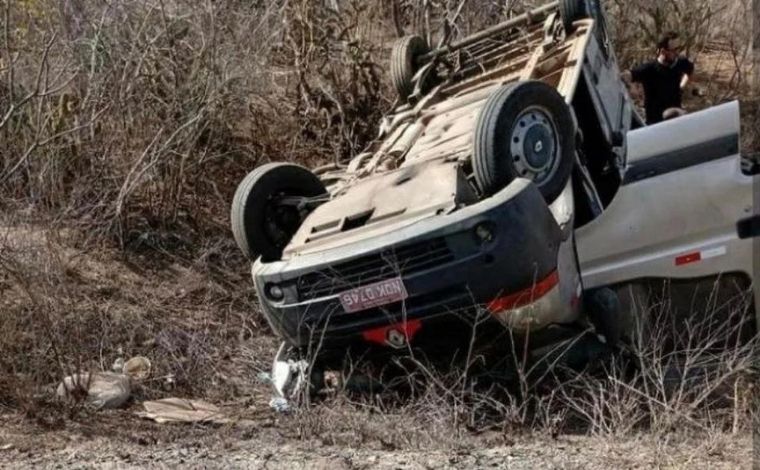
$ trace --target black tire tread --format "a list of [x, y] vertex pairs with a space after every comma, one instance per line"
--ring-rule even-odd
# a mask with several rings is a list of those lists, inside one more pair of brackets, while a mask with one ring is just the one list
[[614, 346], [620, 342], [623, 336], [624, 326], [622, 316], [622, 306], [618, 295], [614, 290], [607, 288], [603, 288], [587, 293], [584, 301], [589, 319], [594, 326], [598, 333], [605, 337], [609, 345]]
[[[231, 211], [231, 226], [234, 238], [237, 244], [246, 257], [253, 260], [261, 256], [264, 261], [273, 261], [281, 257], [281, 250], [267, 242], [263, 234], [256, 231], [257, 218], [265, 206], [256, 206], [257, 202], [266, 197], [265, 192], [272, 186], [275, 179], [281, 179], [282, 190], [295, 186], [300, 194], [293, 195], [315, 196], [325, 192], [324, 186], [317, 176], [304, 167], [290, 163], [275, 162], [265, 164], [256, 168], [245, 177], [238, 187], [234, 196]], [[256, 184], [265, 183], [259, 189], [257, 195]]]
[[391, 53], [390, 69], [391, 81], [400, 98], [405, 101], [414, 91], [413, 85], [412, 81], [416, 72], [414, 65], [414, 58], [418, 55], [422, 54], [428, 51], [428, 46], [424, 39], [416, 35], [409, 35], [398, 39], [393, 45]]
[[[496, 166], [496, 159], [491, 156], [495, 153], [494, 140], [490, 137], [494, 134], [499, 116], [498, 112], [512, 93], [517, 82], [506, 85], [489, 98], [480, 113], [476, 125], [476, 131], [474, 140], [473, 165], [474, 172], [481, 189], [485, 193], [491, 196], [492, 192], [489, 188], [495, 187], [498, 170]], [[508, 177], [502, 181], [506, 185], [512, 181]]]

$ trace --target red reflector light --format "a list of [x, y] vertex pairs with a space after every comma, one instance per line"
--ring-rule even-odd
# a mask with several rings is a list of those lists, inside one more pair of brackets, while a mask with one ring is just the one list
[[547, 278], [535, 284], [531, 287], [522, 291], [503, 297], [498, 298], [489, 303], [487, 307], [490, 312], [494, 314], [526, 306], [543, 297], [559, 284], [559, 275], [556, 270]]
[[697, 252], [684, 255], [676, 258], [675, 262], [676, 266], [681, 266], [694, 263], [701, 261], [701, 252]]

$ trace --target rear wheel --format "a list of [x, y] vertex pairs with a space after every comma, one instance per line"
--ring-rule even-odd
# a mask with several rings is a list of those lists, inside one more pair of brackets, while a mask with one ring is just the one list
[[569, 107], [562, 96], [552, 87], [540, 81], [525, 81], [503, 87], [490, 96], [480, 113], [475, 130], [473, 156], [473, 164], [476, 180], [484, 195], [490, 196], [504, 188], [516, 178], [527, 178], [535, 183], [548, 203], [554, 201], [564, 190], [570, 177], [575, 157], [575, 124]]
[[413, 94], [414, 90], [414, 83], [413, 79], [419, 68], [416, 61], [422, 56], [430, 51], [428, 44], [421, 36], [411, 35], [400, 38], [394, 43], [391, 54], [390, 69], [391, 80], [393, 85], [402, 101], [407, 101], [409, 96]]
[[288, 163], [270, 163], [257, 168], [248, 175], [238, 187], [232, 204], [231, 219], [233, 235], [239, 247], [248, 258], [255, 259], [260, 256], [266, 262], [279, 260], [284, 249], [300, 226], [306, 214], [304, 208], [293, 203], [294, 198], [312, 198], [325, 194], [326, 190], [319, 178], [306, 168]]

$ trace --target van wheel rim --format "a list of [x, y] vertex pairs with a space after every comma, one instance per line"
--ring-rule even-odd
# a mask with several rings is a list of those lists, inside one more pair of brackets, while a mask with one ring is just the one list
[[559, 157], [561, 150], [556, 126], [549, 112], [541, 107], [530, 107], [523, 111], [515, 121], [510, 138], [510, 152], [513, 157], [515, 168], [518, 176], [531, 180], [536, 184], [540, 186], [551, 179], [559, 167]]

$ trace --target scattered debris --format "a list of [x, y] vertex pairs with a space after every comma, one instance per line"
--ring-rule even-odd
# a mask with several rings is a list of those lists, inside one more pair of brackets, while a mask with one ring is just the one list
[[65, 378], [57, 389], [57, 396], [62, 399], [80, 398], [82, 395], [86, 395], [86, 401], [96, 409], [112, 409], [119, 408], [127, 402], [131, 395], [131, 380], [127, 375], [108, 372], [76, 374]]
[[124, 361], [123, 357], [118, 357], [114, 362], [111, 367], [111, 371], [117, 373], [122, 373], [124, 369]]
[[200, 400], [192, 400], [176, 398], [168, 398], [160, 400], [145, 402], [143, 405], [145, 411], [136, 413], [141, 417], [153, 420], [160, 424], [177, 422], [184, 423], [202, 423], [225, 424], [231, 421], [226, 417], [217, 406]]
[[[307, 384], [307, 374], [309, 367], [308, 361], [288, 359], [289, 351], [286, 344], [283, 341], [275, 358], [272, 371], [272, 375], [265, 377], [271, 382], [275, 392], [275, 396], [270, 400], [269, 406], [276, 411], [282, 413], [289, 412], [291, 409], [290, 401], [296, 400], [304, 390]], [[261, 374], [259, 377], [264, 378]]]
[[135, 357], [126, 362], [119, 358], [115, 361], [112, 367], [113, 372], [80, 373], [66, 377], [58, 386], [56, 394], [60, 399], [80, 398], [86, 395], [85, 401], [96, 409], [114, 409], [122, 407], [129, 400], [134, 385], [145, 380], [150, 376], [151, 368], [151, 362], [145, 357]]
[[[272, 396], [269, 402], [269, 407], [279, 413], [286, 413], [292, 410], [289, 401], [282, 396], [283, 392], [275, 387], [276, 395]], [[260, 383], [274, 386], [275, 382], [271, 374], [264, 372], [258, 374], [257, 378]], [[290, 371], [287, 371], [283, 368], [281, 372], [286, 374]], [[282, 377], [279, 382], [282, 383]]]
[[270, 373], [266, 372], [259, 372], [257, 375], [257, 381], [262, 384], [271, 385], [272, 383], [272, 378]]
[[288, 400], [284, 398], [272, 397], [269, 403], [270, 408], [279, 413], [286, 413], [291, 412], [292, 408]]
[[139, 356], [131, 359], [126, 362], [123, 367], [123, 373], [130, 377], [134, 381], [144, 381], [149, 377], [152, 369], [152, 362], [147, 358]]

